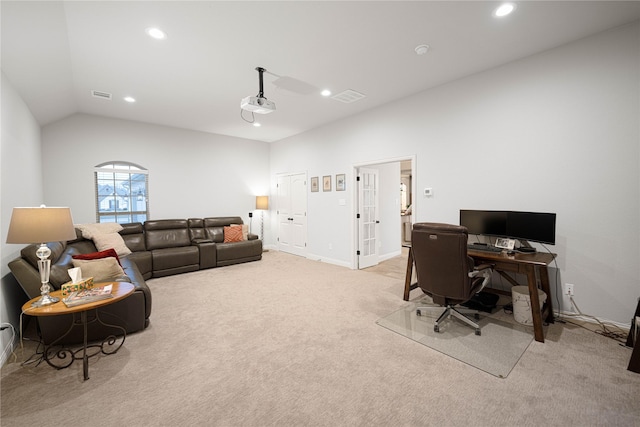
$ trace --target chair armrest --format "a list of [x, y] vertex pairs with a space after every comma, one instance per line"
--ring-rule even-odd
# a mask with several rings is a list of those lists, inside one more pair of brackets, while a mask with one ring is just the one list
[[468, 275], [469, 278], [474, 278], [478, 276], [484, 277], [480, 289], [476, 292], [480, 292], [488, 283], [491, 277], [493, 270], [494, 265], [490, 264], [482, 264], [475, 267], [474, 266], [474, 270], [469, 272]]
[[481, 264], [479, 265], [474, 267], [474, 270], [477, 271], [482, 271], [488, 269], [493, 269], [495, 266], [495, 264]]

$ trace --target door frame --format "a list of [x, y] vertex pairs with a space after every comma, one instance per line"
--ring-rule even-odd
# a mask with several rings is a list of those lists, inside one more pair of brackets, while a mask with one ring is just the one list
[[[416, 177], [417, 173], [417, 162], [416, 155], [414, 155], [396, 157], [364, 162], [353, 163], [351, 176], [353, 177], [352, 182], [351, 198], [353, 202], [351, 212], [352, 221], [350, 222], [351, 234], [351, 269], [359, 269], [357, 252], [359, 244], [359, 239], [358, 220], [356, 216], [359, 211], [359, 188], [356, 181], [359, 168], [373, 167], [385, 164], [407, 161], [411, 161], [411, 167], [412, 181], [411, 185], [412, 199], [411, 224], [415, 222], [415, 215], [419, 204], [419, 200], [417, 192], [417, 181]], [[386, 226], [386, 223], [379, 226]]]

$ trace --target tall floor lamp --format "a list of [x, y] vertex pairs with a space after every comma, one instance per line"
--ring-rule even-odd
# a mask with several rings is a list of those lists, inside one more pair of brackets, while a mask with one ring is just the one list
[[6, 242], [10, 244], [40, 244], [35, 254], [40, 258], [38, 265], [42, 284], [41, 290], [41, 298], [31, 305], [38, 307], [58, 302], [60, 298], [50, 297], [50, 287], [49, 283], [51, 260], [47, 258], [51, 255], [51, 250], [47, 247], [46, 242], [63, 241], [71, 240], [77, 238], [71, 214], [70, 208], [66, 207], [42, 207], [18, 207], [13, 209]]
[[256, 210], [260, 210], [261, 216], [261, 232], [260, 237], [263, 242], [264, 240], [264, 210], [268, 210], [268, 196], [256, 196]]

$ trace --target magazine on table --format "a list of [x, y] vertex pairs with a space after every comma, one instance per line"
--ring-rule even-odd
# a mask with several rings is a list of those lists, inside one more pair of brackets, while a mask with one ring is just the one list
[[62, 300], [67, 307], [73, 307], [79, 305], [106, 299], [113, 297], [111, 293], [112, 289], [112, 285], [106, 285], [108, 286], [86, 289], [79, 291], [75, 291], [69, 294], [70, 295]]

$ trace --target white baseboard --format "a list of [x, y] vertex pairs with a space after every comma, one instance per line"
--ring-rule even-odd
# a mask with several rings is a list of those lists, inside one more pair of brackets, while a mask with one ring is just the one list
[[16, 348], [18, 341], [18, 336], [12, 333], [10, 341], [5, 346], [1, 355], [0, 356], [0, 366], [4, 366], [11, 354], [13, 354]]
[[577, 314], [573, 312], [561, 311], [554, 310], [554, 314], [557, 318], [569, 320], [580, 324], [584, 324], [585, 327], [590, 326], [589, 329], [596, 329], [600, 327], [598, 321], [606, 325], [615, 327], [621, 330], [627, 334], [629, 332], [631, 325], [630, 323], [626, 324], [621, 323], [606, 319], [595, 318], [595, 317]]
[[348, 268], [352, 268], [349, 262], [344, 261], [318, 255], [312, 254], [307, 254], [306, 258], [312, 260], [319, 261], [327, 263], [344, 267]]
[[395, 257], [398, 256], [402, 255], [402, 251], [400, 250], [401, 251], [396, 251], [382, 255], [379, 255], [378, 262], [382, 262]]

